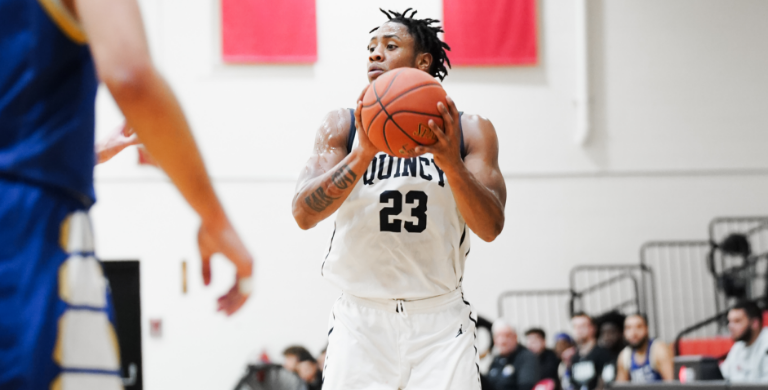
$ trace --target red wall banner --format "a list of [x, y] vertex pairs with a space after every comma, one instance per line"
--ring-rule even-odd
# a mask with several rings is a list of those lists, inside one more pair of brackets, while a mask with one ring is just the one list
[[317, 59], [317, 40], [315, 0], [221, 0], [222, 12], [222, 51], [224, 61], [232, 63], [314, 63]]
[[444, 0], [444, 17], [445, 41], [451, 48], [449, 55], [452, 64], [459, 65], [532, 65], [537, 63], [537, 45], [536, 0]]

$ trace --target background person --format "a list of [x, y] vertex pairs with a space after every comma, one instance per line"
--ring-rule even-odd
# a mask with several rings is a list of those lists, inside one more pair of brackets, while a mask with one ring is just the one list
[[492, 327], [492, 333], [494, 342], [498, 355], [493, 359], [485, 382], [491, 390], [531, 390], [541, 378], [540, 373], [538, 359], [533, 353], [518, 343], [518, 335], [514, 328], [502, 320], [497, 320]]
[[737, 303], [728, 313], [728, 327], [731, 337], [735, 342], [724, 363], [719, 367], [724, 378], [734, 383], [768, 383], [768, 331], [763, 328], [762, 312], [755, 302], [748, 301]]
[[526, 340], [526, 348], [538, 357], [540, 372], [540, 379], [553, 379], [556, 389], [560, 389], [560, 380], [558, 371], [561, 361], [553, 350], [546, 348], [546, 334], [543, 329], [537, 328], [532, 328], [525, 332]]
[[668, 346], [660, 340], [649, 339], [647, 320], [645, 316], [637, 314], [626, 317], [624, 328], [624, 336], [627, 341], [628, 345], [621, 353], [618, 360], [618, 370], [616, 380], [618, 382], [649, 383], [653, 382], [674, 380], [674, 355]]
[[[588, 315], [582, 312], [574, 315], [571, 320], [574, 338], [576, 345], [573, 350], [570, 366], [566, 373], [569, 378], [570, 385], [577, 390], [590, 390], [603, 387], [602, 373], [604, 366], [611, 361], [610, 354], [604, 349], [597, 345], [596, 336], [596, 331], [593, 319]], [[566, 388], [565, 382], [562, 387]]]

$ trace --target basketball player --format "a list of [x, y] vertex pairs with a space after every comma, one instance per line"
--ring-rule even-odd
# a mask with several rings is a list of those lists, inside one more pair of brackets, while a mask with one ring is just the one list
[[88, 210], [95, 200], [93, 185], [94, 149], [94, 102], [99, 79], [104, 82], [131, 126], [201, 219], [198, 241], [203, 263], [203, 274], [206, 285], [210, 279], [209, 259], [214, 252], [221, 252], [235, 264], [238, 273], [234, 287], [219, 300], [219, 309], [230, 315], [241, 307], [248, 296], [253, 260], [230, 223], [215, 194], [181, 108], [170, 88], [152, 65], [136, 0], [0, 0], [0, 173], [0, 355], [0, 388], [4, 390], [27, 389], [50, 389], [109, 390], [122, 388], [113, 317], [106, 281], [95, 255]]
[[617, 382], [648, 383], [662, 381], [670, 381], [674, 379], [674, 368], [673, 355], [669, 347], [660, 340], [649, 339], [647, 321], [644, 315], [634, 314], [625, 318], [624, 335], [628, 345], [620, 354], [617, 363]]
[[[441, 130], [431, 121], [430, 125], [439, 140], [433, 146], [418, 147], [409, 159], [390, 157], [375, 148], [360, 127], [361, 101], [356, 110], [338, 109], [328, 114], [317, 132], [314, 151], [300, 177], [293, 203], [293, 214], [301, 229], [309, 229], [338, 211], [330, 249], [321, 268], [321, 274], [344, 292], [330, 314], [329, 341], [324, 372], [324, 389], [480, 389], [475, 342], [476, 314], [463, 298], [461, 289], [465, 258], [469, 252], [469, 229], [486, 241], [494, 241], [504, 226], [505, 184], [498, 165], [498, 141], [491, 121], [476, 115], [461, 115], [451, 98], [447, 98], [447, 104], [437, 103], [445, 124]], [[447, 73], [447, 46], [436, 35], [442, 30], [433, 19], [416, 19], [410, 9], [403, 13], [381, 11], [390, 19], [372, 31], [368, 47], [368, 78], [371, 83], [386, 71], [404, 67], [417, 68], [443, 80]]]

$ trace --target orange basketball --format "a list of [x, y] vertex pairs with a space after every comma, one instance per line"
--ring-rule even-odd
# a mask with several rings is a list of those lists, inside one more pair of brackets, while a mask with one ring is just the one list
[[431, 118], [440, 128], [444, 127], [442, 117], [437, 108], [437, 103], [441, 101], [445, 104], [447, 95], [440, 83], [426, 72], [413, 68], [399, 68], [384, 73], [373, 82], [364, 95], [361, 115], [363, 128], [373, 144], [387, 154], [398, 157], [406, 157], [417, 145], [432, 145], [438, 140], [429, 127], [428, 122]]

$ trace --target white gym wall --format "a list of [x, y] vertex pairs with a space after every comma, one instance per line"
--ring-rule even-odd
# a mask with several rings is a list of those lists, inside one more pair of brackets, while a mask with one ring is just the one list
[[[498, 293], [510, 289], [566, 287], [569, 268], [580, 263], [637, 263], [639, 245], [650, 239], [704, 239], [708, 221], [715, 216], [768, 214], [768, 58], [764, 37], [768, 36], [768, 2], [760, 0], [588, 0], [588, 47], [591, 135], [584, 146], [573, 142], [577, 116], [575, 100], [579, 83], [576, 2], [565, 0], [539, 1], [540, 65], [529, 67], [454, 68], [443, 85], [461, 110], [490, 117], [499, 133], [502, 169], [508, 182], [507, 219], [504, 232], [490, 245], [474, 237], [465, 275], [465, 294], [482, 316], [495, 318]], [[215, 299], [230, 287], [234, 270], [223, 260], [215, 260], [212, 286], [203, 288], [195, 239], [198, 219], [160, 172], [137, 164], [136, 149], [130, 149], [96, 170], [97, 205], [93, 209], [99, 255], [106, 260], [140, 259], [145, 389], [176, 389], [232, 388], [248, 360], [256, 357], [263, 347], [275, 359], [287, 344], [305, 344], [314, 354], [325, 344], [327, 315], [339, 292], [321, 278], [319, 271], [333, 228], [330, 220], [305, 233], [294, 224], [290, 209], [296, 179], [311, 150], [314, 133], [326, 111], [339, 107], [352, 107], [365, 82], [367, 32], [384, 20], [377, 7], [402, 10], [413, 5], [421, 16], [442, 18], [441, 0], [387, 1], [317, 0], [319, 62], [312, 65], [226, 65], [220, 58], [219, 0], [141, 0], [153, 57], [184, 106], [217, 190], [240, 233], [256, 257], [256, 292], [244, 308], [230, 319], [215, 313]], [[102, 139], [122, 123], [122, 117], [104, 88], [97, 101], [97, 136]], [[149, 318], [163, 319], [163, 337], [149, 336]], [[189, 262], [189, 291], [181, 293], [181, 260]]]

